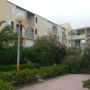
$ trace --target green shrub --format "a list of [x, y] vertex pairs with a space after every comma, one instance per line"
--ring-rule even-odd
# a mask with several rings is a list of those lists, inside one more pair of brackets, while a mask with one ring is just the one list
[[17, 72], [16, 73], [15, 78], [14, 76], [15, 83], [16, 85], [20, 85], [28, 83], [33, 83], [37, 81], [38, 80], [36, 76], [37, 74], [37, 70], [32, 70], [32, 71], [28, 69], [25, 69], [25, 70]]
[[68, 64], [69, 65], [69, 69], [70, 73], [81, 73], [82, 71], [81, 66], [80, 68], [81, 58], [80, 56], [72, 55], [68, 55], [70, 56], [66, 56], [62, 62], [62, 64]]
[[81, 59], [81, 67], [83, 71], [83, 73], [90, 73], [90, 49], [85, 49], [84, 53]]
[[[0, 65], [0, 71], [2, 72], [15, 71], [17, 70], [17, 65], [2, 65], [4, 66]], [[40, 67], [40, 65], [35, 63], [30, 63], [32, 64], [21, 64], [20, 66], [20, 70], [29, 69], [39, 69]]]
[[47, 67], [43, 67], [41, 68], [39, 73], [40, 77], [45, 79], [55, 77], [60, 75], [65, 74], [69, 72], [68, 69], [69, 71], [68, 66], [69, 65], [66, 65], [62, 64], [64, 65], [51, 66]]
[[0, 90], [15, 90], [15, 89], [10, 83], [2, 81], [1, 79], [0, 82]]
[[14, 80], [15, 72], [0, 72], [0, 79], [4, 80], [2, 81], [12, 82]]
[[[69, 68], [68, 65], [64, 64], [60, 65], [52, 66], [45, 67], [41, 67], [40, 69], [32, 69], [34, 70], [26, 69], [18, 71], [4, 72], [0, 72], [0, 78], [1, 80], [9, 82], [15, 86], [22, 85], [28, 83], [33, 83], [37, 82], [39, 78], [47, 79], [50, 78], [65, 74], [67, 74], [69, 72]], [[40, 77], [37, 77], [38, 74]]]
[[68, 55], [72, 55], [79, 56], [81, 53], [81, 49], [72, 48], [68, 50], [70, 51], [69, 52]]
[[86, 88], [90, 89], [90, 79], [86, 81], [83, 81], [83, 87]]
[[7, 65], [16, 64], [17, 60], [17, 49], [15, 48], [11, 48], [7, 49], [0, 49], [0, 65]]
[[45, 42], [41, 42], [39, 43], [36, 45], [35, 45], [32, 47], [28, 49], [25, 49], [24, 54], [23, 52], [24, 56], [23, 54], [24, 58], [25, 58], [31, 62], [33, 63], [37, 63], [43, 66], [46, 66], [53, 65], [55, 61], [55, 56], [53, 52], [54, 52], [52, 45], [48, 44], [50, 43]]
[[39, 38], [35, 41], [35, 45], [33, 47], [29, 48], [25, 48], [23, 51], [23, 56], [22, 54], [23, 58], [24, 59], [29, 60], [29, 61], [34, 63], [38, 63], [42, 66], [47, 66], [54, 65], [54, 63], [59, 64], [60, 64], [63, 59], [67, 54], [67, 50], [66, 47], [61, 44], [55, 37], [49, 36], [45, 37], [47, 36], [42, 36], [44, 37]]
[[20, 85], [28, 83], [33, 83], [37, 81], [38, 80], [36, 76], [37, 74], [37, 70], [32, 70], [26, 69], [24, 70], [17, 71], [9, 72], [1, 72], [0, 75], [0, 79], [5, 80], [3, 81], [7, 81], [15, 85]]

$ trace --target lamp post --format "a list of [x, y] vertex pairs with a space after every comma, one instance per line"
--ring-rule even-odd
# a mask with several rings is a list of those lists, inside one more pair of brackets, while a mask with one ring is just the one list
[[82, 56], [84, 52], [83, 52], [85, 48], [85, 42], [87, 41], [83, 40], [82, 39], [81, 44], [82, 48], [81, 46], [82, 50]]
[[15, 18], [16, 22], [20, 23], [19, 24], [18, 35], [18, 41], [17, 54], [17, 70], [20, 70], [20, 25], [23, 21], [24, 20], [24, 16], [20, 13], [18, 14], [17, 14]]

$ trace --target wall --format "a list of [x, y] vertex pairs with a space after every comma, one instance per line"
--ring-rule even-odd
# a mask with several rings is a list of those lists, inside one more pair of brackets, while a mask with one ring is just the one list
[[[72, 39], [71, 34], [68, 34], [72, 31], [72, 27], [67, 23], [63, 24], [61, 24], [59, 25], [66, 29], [66, 38], [65, 39], [67, 40], [66, 45], [67, 47], [71, 47], [71, 37]], [[70, 41], [70, 42], [69, 43], [69, 41]]]
[[14, 21], [16, 14], [16, 5], [13, 4], [7, 1], [5, 5], [5, 19], [7, 22], [12, 21]]
[[35, 21], [35, 29], [37, 29], [37, 35], [40, 37], [44, 35], [47, 35], [48, 30], [47, 29], [47, 20], [37, 15], [34, 16], [37, 17], [37, 24]]
[[58, 32], [59, 40], [62, 44], [62, 30], [60, 26], [58, 26]]
[[[5, 12], [4, 14], [5, 6], [5, 0], [0, 0], [0, 21], [3, 21], [4, 20]], [[0, 28], [0, 31], [5, 25], [4, 23]]]
[[4, 20], [4, 13], [5, 7], [4, 9], [5, 4], [5, 0], [0, 0], [0, 21]]

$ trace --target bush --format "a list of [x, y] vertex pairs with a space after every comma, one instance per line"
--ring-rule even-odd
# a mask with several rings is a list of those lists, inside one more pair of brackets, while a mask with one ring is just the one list
[[69, 72], [68, 65], [64, 64], [55, 66], [44, 67], [40, 68], [40, 70], [35, 69], [31, 70], [27, 69], [18, 71], [6, 72], [0, 72], [0, 79], [3, 79], [1, 80], [9, 82], [14, 85], [15, 85], [15, 86], [24, 84], [29, 83], [33, 83], [37, 81], [38, 81], [38, 79], [37, 75], [39, 74], [40, 77], [44, 79], [50, 78], [65, 74]]
[[2, 81], [1, 79], [0, 82], [0, 90], [15, 90], [15, 89], [10, 83]]
[[81, 57], [80, 56], [72, 55], [68, 55], [70, 56], [66, 56], [64, 60], [63, 59], [62, 64], [68, 64], [69, 65], [69, 69], [70, 73], [81, 73], [81, 69], [82, 70], [80, 66], [81, 61]]
[[14, 78], [15, 83], [16, 85], [20, 85], [28, 83], [33, 83], [39, 80], [37, 79], [36, 74], [37, 76], [37, 70], [33, 70], [25, 69], [25, 70], [17, 72]]
[[[17, 70], [17, 65], [2, 65], [4, 66], [0, 65], [0, 71], [2, 72], [15, 71]], [[29, 69], [39, 69], [40, 67], [40, 65], [35, 63], [30, 63], [32, 64], [21, 64], [20, 66], [20, 70]]]
[[90, 73], [90, 49], [86, 49], [84, 52], [84, 53], [81, 60], [81, 67], [84, 73]]
[[5, 80], [3, 81], [7, 81], [17, 86], [18, 85], [20, 85], [28, 83], [33, 83], [37, 81], [37, 76], [36, 78], [37, 72], [37, 70], [32, 70], [27, 69], [20, 71], [6, 72], [1, 72], [0, 75], [0, 79]]
[[62, 45], [55, 37], [49, 36], [44, 36], [40, 38], [39, 38], [35, 41], [35, 45], [32, 47], [28, 49], [27, 47], [27, 49], [25, 48], [23, 52], [24, 52], [22, 56], [23, 56], [23, 60], [24, 59], [30, 60], [29, 61], [34, 63], [38, 63], [43, 66], [47, 66], [54, 65], [56, 62], [56, 64], [60, 64], [63, 59], [67, 54], [67, 48], [66, 50], [65, 46]]
[[68, 69], [69, 71], [68, 66], [69, 65], [63, 65], [65, 64], [61, 65], [53, 66], [46, 67], [42, 67], [40, 70], [39, 74], [41, 78], [45, 79], [54, 77], [65, 74], [69, 72]]
[[23, 54], [24, 58], [25, 58], [31, 62], [33, 63], [37, 63], [43, 66], [53, 65], [55, 61], [55, 56], [53, 52], [54, 52], [52, 45], [48, 44], [50, 43], [45, 42], [41, 42], [39, 43], [36, 45], [35, 45], [32, 47], [28, 49], [25, 49], [24, 54], [23, 52], [24, 56]]
[[0, 65], [7, 65], [16, 64], [17, 60], [17, 49], [15, 48], [11, 48], [7, 49], [0, 49]]
[[69, 48], [69, 52], [68, 55], [80, 56], [81, 52], [81, 49], [71, 48], [70, 50]]
[[90, 79], [86, 81], [83, 81], [83, 87], [86, 88], [90, 89]]

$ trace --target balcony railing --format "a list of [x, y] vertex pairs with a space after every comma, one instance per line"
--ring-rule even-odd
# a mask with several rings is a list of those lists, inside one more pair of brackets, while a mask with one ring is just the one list
[[86, 37], [90, 37], [90, 34], [87, 34]]
[[34, 38], [34, 34], [28, 34], [27, 33], [26, 38], [32, 38], [33, 39]]

